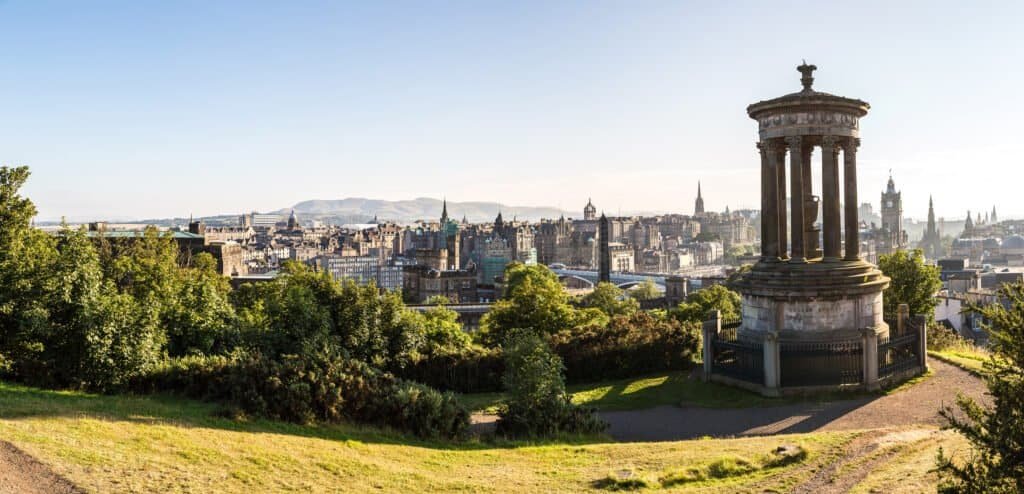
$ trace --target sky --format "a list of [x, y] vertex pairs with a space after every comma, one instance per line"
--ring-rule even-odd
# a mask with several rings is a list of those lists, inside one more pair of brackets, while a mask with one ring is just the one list
[[0, 164], [29, 166], [33, 174], [24, 191], [38, 206], [40, 219], [135, 218], [222, 214], [279, 209], [306, 199], [447, 197], [451, 201], [487, 201], [580, 210], [589, 197], [603, 211], [691, 211], [699, 179], [708, 210], [759, 208], [759, 165], [756, 124], [744, 111], [748, 104], [798, 90], [801, 58], [817, 65], [815, 89], [868, 101], [873, 109], [861, 122], [859, 190], [861, 200], [877, 203], [891, 169], [909, 216], [925, 218], [929, 195], [935, 195], [937, 216], [954, 219], [995, 206], [1002, 216], [1024, 216], [1020, 143], [1024, 132], [1024, 2], [724, 2], [586, 1], [232, 2], [44, 1], [0, 1]]

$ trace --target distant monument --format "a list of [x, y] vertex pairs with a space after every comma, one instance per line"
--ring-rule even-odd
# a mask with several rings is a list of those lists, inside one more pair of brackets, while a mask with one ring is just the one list
[[610, 282], [610, 269], [611, 265], [609, 244], [610, 240], [610, 231], [608, 218], [602, 212], [599, 222], [599, 230], [598, 234], [599, 248], [599, 282]]
[[[758, 122], [761, 180], [761, 259], [732, 285], [742, 296], [742, 321], [722, 322], [714, 311], [705, 325], [705, 375], [709, 378], [757, 389], [765, 394], [777, 394], [786, 389], [853, 386], [874, 389], [882, 382], [924, 370], [924, 323], [916, 318], [913, 323], [901, 312], [896, 335], [915, 334], [889, 341], [890, 326], [883, 319], [883, 291], [891, 281], [873, 265], [861, 259], [857, 191], [857, 149], [860, 143], [858, 119], [866, 115], [870, 106], [866, 102], [816, 91], [812, 88], [814, 65], [803, 64], [798, 67], [803, 90], [748, 106], [748, 116]], [[816, 224], [819, 199], [811, 194], [815, 171], [810, 159], [814, 148], [821, 148], [821, 229]], [[787, 189], [790, 202], [787, 229]], [[844, 198], [839, 197], [842, 178]]]

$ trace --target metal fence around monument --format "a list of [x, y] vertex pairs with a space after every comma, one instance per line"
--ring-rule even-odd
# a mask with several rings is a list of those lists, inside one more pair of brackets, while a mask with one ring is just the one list
[[859, 339], [839, 342], [780, 342], [780, 379], [782, 387], [817, 386], [860, 383], [863, 379], [863, 347]]
[[740, 326], [739, 322], [722, 324], [722, 330], [716, 335], [711, 343], [713, 348], [712, 373], [721, 375], [761, 385], [764, 385], [764, 351], [762, 342], [740, 339], [738, 338], [736, 329]]
[[878, 337], [878, 379], [883, 379], [904, 371], [911, 370], [918, 366], [920, 361], [918, 340], [919, 336], [917, 331], [894, 337]]

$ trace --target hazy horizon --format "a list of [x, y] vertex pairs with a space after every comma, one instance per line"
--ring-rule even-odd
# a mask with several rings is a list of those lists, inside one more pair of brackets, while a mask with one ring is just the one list
[[1002, 218], [1024, 216], [1011, 170], [1018, 157], [1011, 149], [1023, 131], [1024, 71], [1016, 63], [1022, 5], [1011, 3], [986, 10], [951, 2], [742, 4], [529, 2], [505, 5], [455, 4], [232, 3], [183, 2], [171, 4], [107, 3], [103, 9], [76, 3], [36, 2], [0, 4], [0, 37], [17, 48], [2, 55], [7, 74], [0, 92], [6, 114], [0, 135], [5, 165], [29, 165], [33, 173], [25, 192], [39, 207], [39, 218], [80, 217], [163, 218], [274, 210], [314, 198], [369, 197], [396, 200], [426, 197], [579, 210], [589, 197], [607, 211], [691, 212], [700, 179], [707, 210], [758, 209], [759, 180], [756, 123], [745, 116], [746, 105], [797, 90], [801, 58], [817, 65], [815, 89], [868, 101], [873, 109], [861, 122], [859, 201], [877, 204], [891, 168], [908, 217], [925, 218], [929, 195], [935, 195], [936, 215], [952, 221], [996, 207]]

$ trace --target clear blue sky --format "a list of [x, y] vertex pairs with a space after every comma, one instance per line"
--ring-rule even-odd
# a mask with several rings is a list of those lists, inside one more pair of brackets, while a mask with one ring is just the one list
[[0, 162], [30, 165], [34, 174], [28, 190], [43, 217], [206, 215], [281, 208], [305, 199], [442, 197], [580, 209], [590, 195], [603, 210], [691, 210], [698, 178], [702, 180], [708, 209], [758, 207], [759, 179], [755, 122], [745, 117], [746, 104], [799, 89], [797, 66], [802, 57], [819, 66], [815, 88], [869, 101], [874, 109], [862, 122], [860, 198], [877, 202], [890, 167], [904, 195], [907, 214], [923, 218], [932, 193], [940, 216], [959, 219], [971, 208], [1024, 216], [1020, 144], [1024, 131], [1024, 3], [938, 2], [356, 2], [0, 2]]

